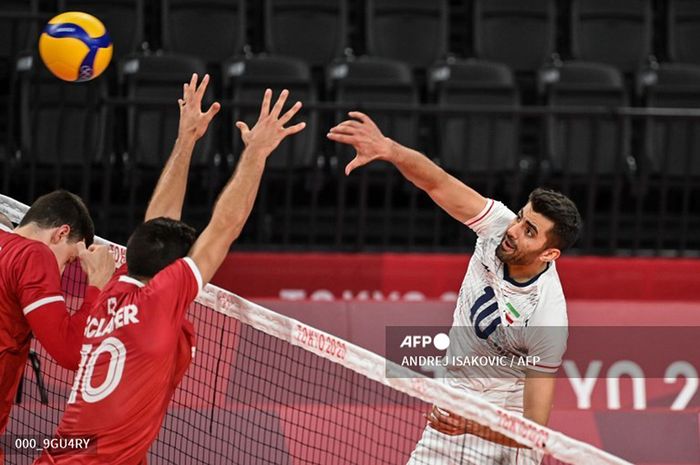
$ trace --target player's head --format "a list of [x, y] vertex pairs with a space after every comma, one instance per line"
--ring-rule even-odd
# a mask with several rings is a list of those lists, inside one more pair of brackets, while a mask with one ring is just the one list
[[144, 222], [135, 229], [127, 243], [127, 266], [130, 275], [142, 279], [150, 279], [160, 271], [179, 258], [185, 257], [193, 245], [196, 238], [196, 231], [185, 223], [173, 219], [161, 217]]
[[66, 265], [78, 257], [78, 243], [83, 241], [87, 247], [92, 244], [94, 237], [94, 225], [87, 208], [79, 196], [63, 190], [58, 190], [40, 197], [34, 202], [20, 222], [19, 227], [32, 225], [40, 230], [40, 234], [36, 235], [35, 238], [45, 243], [56, 256], [61, 273]]
[[540, 188], [531, 192], [527, 203], [518, 213], [516, 218], [509, 226], [496, 252], [499, 259], [505, 263], [513, 265], [526, 265], [538, 262], [543, 263], [555, 260], [559, 257], [561, 253], [573, 245], [579, 236], [582, 226], [582, 221], [576, 205], [566, 196], [558, 192]]

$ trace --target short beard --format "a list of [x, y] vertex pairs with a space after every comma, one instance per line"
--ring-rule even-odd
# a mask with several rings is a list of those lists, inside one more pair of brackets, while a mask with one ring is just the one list
[[533, 261], [530, 257], [520, 254], [517, 249], [512, 254], [506, 254], [503, 249], [500, 242], [496, 249], [496, 256], [499, 260], [505, 264], [510, 265], [529, 265]]
[[517, 254], [517, 249], [515, 254], [506, 254], [503, 249], [500, 243], [496, 250], [496, 257], [502, 262], [508, 265], [519, 265], [520, 259]]

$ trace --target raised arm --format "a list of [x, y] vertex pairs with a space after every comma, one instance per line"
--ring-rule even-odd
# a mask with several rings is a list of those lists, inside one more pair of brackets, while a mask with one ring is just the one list
[[284, 127], [301, 108], [301, 102], [296, 102], [292, 108], [280, 116], [281, 111], [289, 93], [283, 90], [273, 108], [269, 109], [273, 92], [268, 88], [265, 92], [258, 121], [251, 130], [244, 122], [237, 122], [245, 147], [234, 174], [220, 195], [217, 201], [210, 221], [193, 246], [189, 255], [195, 262], [201, 273], [203, 282], [208, 282], [222, 263], [232, 243], [239, 235], [252, 209], [267, 158], [285, 137], [297, 133], [305, 127], [305, 123], [299, 123], [288, 128]]
[[84, 328], [90, 311], [98, 296], [100, 291], [107, 283], [111, 277], [115, 268], [114, 257], [106, 246], [91, 245], [89, 249], [85, 249], [84, 242], [78, 243], [80, 263], [88, 278], [88, 284], [81, 307], [73, 315], [68, 311], [60, 289], [60, 279], [49, 270], [56, 265], [54, 257], [36, 253], [29, 257], [28, 263], [31, 263], [29, 270], [19, 270], [19, 285], [21, 290], [18, 298], [23, 307], [23, 311], [35, 337], [52, 357], [63, 367], [73, 370], [78, 368]]
[[201, 103], [209, 81], [209, 74], [205, 75], [199, 87], [197, 87], [198, 75], [193, 74], [190, 82], [183, 85], [183, 98], [178, 100], [180, 111], [180, 119], [177, 138], [174, 147], [155, 188], [148, 206], [145, 217], [145, 221], [160, 217], [165, 217], [180, 220], [184, 200], [190, 163], [195, 144], [204, 134], [214, 116], [219, 112], [220, 104], [215, 101], [204, 114], [201, 110]]
[[356, 151], [356, 156], [347, 166], [345, 172], [348, 176], [354, 169], [376, 160], [383, 160], [391, 163], [401, 172], [403, 176], [428, 194], [438, 206], [460, 222], [465, 222], [479, 214], [486, 205], [486, 199], [477, 192], [449, 174], [425, 156], [384, 136], [371, 118], [360, 112], [350, 112], [349, 116], [353, 119], [347, 120], [332, 128], [327, 136], [331, 140], [352, 146]]

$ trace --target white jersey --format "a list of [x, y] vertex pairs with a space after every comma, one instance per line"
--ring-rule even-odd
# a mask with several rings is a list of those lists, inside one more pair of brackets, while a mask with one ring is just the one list
[[517, 283], [509, 278], [506, 265], [497, 258], [496, 251], [507, 228], [516, 215], [501, 203], [489, 199], [483, 211], [465, 224], [477, 234], [478, 238], [466, 275], [461, 286], [455, 311], [447, 356], [452, 360], [462, 357], [461, 361], [447, 367], [447, 383], [474, 391], [510, 410], [522, 411], [522, 396], [526, 369], [550, 373], [555, 373], [561, 364], [566, 345], [568, 323], [565, 300], [554, 262], [546, 270], [526, 283]]

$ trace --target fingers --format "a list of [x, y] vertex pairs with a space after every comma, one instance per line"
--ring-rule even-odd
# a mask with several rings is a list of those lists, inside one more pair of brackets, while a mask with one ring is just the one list
[[80, 256], [80, 260], [81, 266], [88, 276], [88, 283], [101, 289], [105, 286], [113, 274], [115, 267], [115, 261], [113, 255], [107, 246], [101, 245], [97, 246], [91, 246], [89, 250], [84, 254]]
[[285, 102], [286, 102], [289, 92], [286, 88], [280, 94], [280, 95], [272, 110], [271, 115], [276, 119], [278, 119]]
[[305, 122], [300, 122], [302, 123], [299, 123], [284, 129], [284, 132], [285, 136], [292, 135], [297, 133], [301, 131], [305, 128], [306, 124]]
[[197, 79], [198, 77], [196, 73], [193, 73], [189, 83], [185, 83], [183, 87], [183, 99], [185, 103], [191, 99], [192, 95], [196, 88]]
[[202, 80], [200, 85], [196, 89], [195, 94], [198, 100], [202, 101], [201, 100], [206, 90], [209, 82], [210, 76], [206, 73]]
[[452, 415], [448, 412], [434, 406], [431, 411], [426, 417], [428, 420], [428, 424], [434, 429], [444, 434], [451, 435], [457, 435], [466, 433], [464, 425], [465, 420], [458, 416]]
[[205, 114], [205, 116], [208, 122], [212, 120], [215, 115], [220, 111], [221, 107], [221, 106], [218, 102], [214, 102]]
[[298, 100], [290, 109], [279, 118], [279, 122], [283, 125], [284, 125], [291, 120], [302, 107], [302, 103]]
[[357, 111], [352, 111], [347, 114], [352, 118], [358, 120], [361, 122], [365, 124], [370, 124], [374, 125], [373, 121], [365, 114], [361, 112]]
[[77, 243], [77, 248], [79, 257], [83, 256], [86, 252], [87, 251], [86, 246], [84, 241], [81, 241]]
[[198, 75], [194, 72], [189, 83], [188, 88], [189, 96], [190, 96], [195, 92], [197, 87]]
[[348, 176], [355, 169], [367, 163], [358, 158], [360, 157], [355, 156], [355, 158], [349, 162], [345, 169], [345, 175]]
[[235, 125], [240, 131], [242, 136], [250, 132], [250, 130], [246, 123], [241, 121], [239, 121], [235, 123]]
[[334, 132], [327, 134], [327, 138], [336, 142], [342, 143], [344, 144], [351, 145], [355, 142], [355, 138], [353, 136]]
[[270, 112], [270, 105], [272, 94], [272, 89], [266, 89], [264, 94], [263, 99], [259, 116], [259, 120], [260, 120], [267, 116]]
[[465, 427], [466, 421], [465, 419], [461, 417], [439, 408], [435, 407], [431, 413], [436, 420], [442, 424], [445, 428], [449, 429], [453, 429], [463, 431]]
[[330, 129], [330, 133], [333, 134], [355, 135], [357, 131], [357, 129], [351, 126], [347, 125], [339, 125]]

